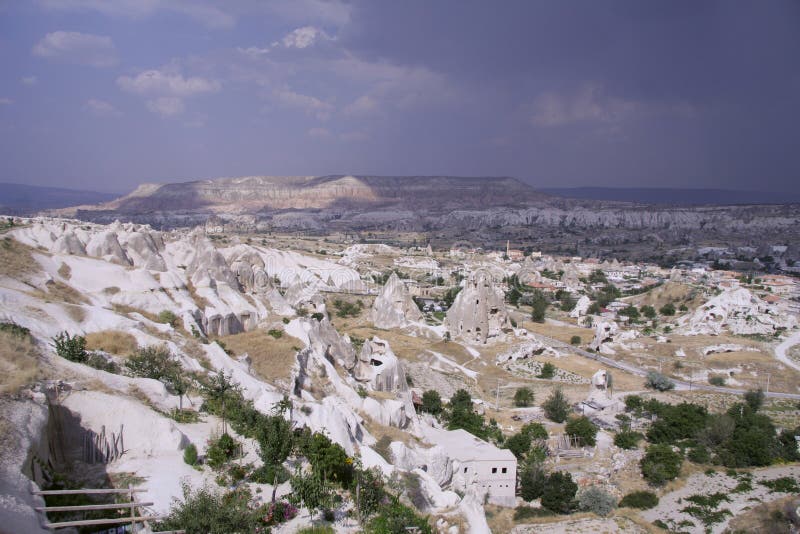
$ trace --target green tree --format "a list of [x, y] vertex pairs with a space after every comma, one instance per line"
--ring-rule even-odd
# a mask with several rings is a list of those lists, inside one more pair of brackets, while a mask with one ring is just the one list
[[530, 436], [532, 440], [535, 439], [548, 439], [548, 433], [544, 426], [540, 423], [534, 422], [526, 424], [521, 428], [520, 432], [524, 433]]
[[580, 336], [576, 335], [573, 335], [570, 340], [570, 344], [574, 346], [576, 346], [580, 345], [582, 341]]
[[530, 407], [534, 400], [534, 393], [530, 388], [526, 387], [522, 387], [517, 389], [514, 396], [514, 405], [517, 407]]
[[516, 456], [518, 460], [522, 460], [531, 448], [531, 436], [523, 432], [518, 433], [513, 435], [506, 440], [504, 444], [504, 447], [511, 451]]
[[608, 516], [617, 506], [617, 501], [615, 497], [598, 486], [590, 486], [580, 492], [578, 496], [578, 506], [579, 510], [594, 513], [602, 517]]
[[570, 406], [563, 393], [562, 388], [556, 388], [542, 405], [546, 416], [551, 420], [558, 423], [561, 423], [565, 421], [570, 410]]
[[674, 316], [676, 312], [675, 306], [671, 303], [668, 303], [664, 305], [659, 309], [660, 314], [666, 316]]
[[547, 482], [547, 476], [544, 470], [543, 465], [539, 462], [527, 462], [524, 466], [520, 473], [520, 493], [522, 498], [526, 501], [531, 501], [541, 497]]
[[657, 314], [655, 309], [653, 306], [649, 305], [645, 305], [641, 307], [641, 312], [646, 318], [651, 320], [656, 318]]
[[578, 487], [576, 483], [574, 482], [570, 473], [558, 471], [553, 473], [547, 478], [547, 482], [541, 496], [541, 503], [543, 507], [560, 514], [567, 514], [573, 511], [576, 507], [575, 497]]
[[614, 440], [614, 444], [618, 447], [624, 449], [634, 449], [638, 447], [638, 442], [642, 439], [642, 435], [640, 433], [629, 430], [622, 430], [615, 435]]
[[656, 371], [648, 371], [645, 383], [646, 387], [660, 391], [666, 391], [674, 389], [675, 383], [668, 377]]
[[633, 305], [630, 305], [619, 311], [619, 315], [625, 316], [629, 318], [631, 322], [635, 322], [639, 320], [640, 316], [640, 313], [637, 307]]
[[437, 391], [433, 390], [426, 390], [422, 396], [422, 411], [433, 415], [437, 415], [441, 413], [443, 408], [441, 397]]
[[292, 494], [290, 497], [295, 503], [304, 505], [312, 514], [316, 510], [325, 510], [330, 508], [333, 504], [333, 497], [334, 493], [331, 484], [314, 473], [309, 473], [305, 474], [298, 471], [290, 480], [292, 490]]
[[169, 385], [181, 375], [182, 371], [181, 365], [173, 356], [168, 348], [164, 345], [158, 346], [149, 346], [138, 349], [126, 360], [125, 365], [131, 375], [163, 381]]
[[542, 292], [537, 290], [531, 294], [530, 301], [532, 309], [532, 313], [531, 317], [534, 322], [542, 323], [544, 322], [546, 310], [548, 305], [548, 301]]
[[599, 428], [585, 416], [571, 418], [565, 426], [565, 432], [571, 437], [579, 439], [582, 445], [593, 446], [596, 444], [596, 436]]
[[550, 362], [545, 362], [542, 367], [537, 377], [543, 379], [552, 379], [555, 374], [556, 369], [555, 365]]
[[291, 423], [280, 416], [268, 416], [263, 418], [262, 423], [256, 428], [255, 437], [259, 445], [259, 455], [266, 466], [277, 466], [283, 463], [287, 459], [293, 448], [294, 442], [294, 437]]
[[227, 432], [226, 419], [226, 401], [231, 398], [236, 398], [240, 391], [240, 386], [231, 380], [232, 374], [227, 376], [223, 370], [219, 370], [216, 375], [211, 375], [207, 383], [204, 387], [204, 392], [207, 398], [214, 403], [220, 405], [223, 428], [223, 433]]
[[763, 390], [759, 388], [755, 390], [748, 390], [744, 395], [744, 399], [747, 404], [751, 409], [752, 411], [756, 412], [761, 409], [764, 401], [765, 396]]
[[654, 485], [662, 485], [668, 481], [677, 477], [680, 473], [683, 457], [678, 453], [673, 451], [671, 446], [666, 444], [656, 444], [648, 446], [645, 455], [640, 462], [642, 474], [647, 481]]

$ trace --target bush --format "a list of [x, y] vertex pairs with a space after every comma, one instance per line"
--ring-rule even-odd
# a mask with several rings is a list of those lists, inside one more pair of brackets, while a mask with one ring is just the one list
[[760, 388], [756, 390], [751, 390], [747, 391], [744, 395], [744, 399], [747, 404], [752, 410], [752, 411], [756, 412], [762, 407], [764, 400], [764, 392]]
[[225, 433], [215, 440], [213, 439], [209, 440], [206, 455], [206, 463], [214, 469], [219, 469], [234, 457], [237, 445], [235, 441], [229, 434]]
[[271, 485], [276, 484], [282, 484], [291, 478], [290, 473], [281, 465], [263, 465], [251, 472], [249, 479], [253, 482], [261, 484], [267, 484]]
[[158, 317], [158, 321], [162, 323], [171, 325], [172, 327], [176, 327], [179, 319], [178, 316], [171, 311], [167, 310], [164, 310], [159, 313]]
[[556, 388], [550, 396], [542, 405], [546, 416], [553, 421], [559, 423], [566, 421], [570, 408], [569, 404], [560, 388]]
[[597, 486], [591, 486], [581, 491], [578, 497], [578, 508], [582, 511], [592, 512], [602, 517], [607, 517], [617, 506], [617, 500], [609, 493]]
[[624, 430], [617, 433], [614, 438], [614, 443], [617, 447], [630, 450], [638, 447], [638, 443], [643, 437], [640, 433], [629, 430]]
[[531, 436], [523, 432], [520, 432], [508, 438], [504, 443], [504, 447], [511, 451], [516, 456], [518, 460], [522, 460], [531, 448]]
[[648, 491], [634, 491], [624, 496], [619, 503], [619, 507], [625, 507], [641, 509], [651, 509], [658, 505], [659, 499], [655, 493]]
[[269, 335], [275, 339], [280, 339], [283, 335], [283, 331], [282, 331], [278, 329], [271, 329], [268, 331], [268, 335]]
[[710, 454], [707, 448], [703, 445], [699, 445], [688, 450], [687, 456], [690, 461], [697, 464], [706, 464], [710, 462]]
[[183, 483], [183, 500], [174, 502], [166, 519], [154, 525], [154, 530], [161, 531], [183, 530], [188, 534], [222, 534], [236, 532], [256, 532], [261, 522], [260, 514], [249, 507], [250, 495], [245, 491], [240, 491], [224, 494], [207, 487], [203, 487], [193, 491], [188, 484]]
[[541, 370], [537, 378], [546, 379], [552, 379], [555, 374], [556, 368], [551, 362], [545, 362], [543, 365]]
[[548, 439], [548, 433], [544, 426], [541, 423], [533, 422], [524, 425], [521, 429], [520, 433], [524, 433], [530, 436], [532, 440], [535, 439]]
[[523, 387], [516, 390], [514, 397], [514, 405], [517, 407], [529, 407], [533, 403], [534, 399], [534, 393], [529, 387]]
[[574, 346], [576, 346], [580, 345], [582, 341], [580, 336], [576, 335], [573, 335], [570, 340], [570, 344]]
[[666, 376], [656, 371], [649, 371], [646, 378], [645, 385], [646, 387], [660, 391], [666, 391], [674, 389], [675, 385], [673, 381]]
[[181, 371], [180, 363], [174, 358], [166, 346], [149, 346], [137, 350], [125, 363], [125, 365], [131, 375], [137, 377], [149, 378], [157, 380], [164, 380], [174, 376], [180, 375]]
[[671, 446], [664, 444], [655, 444], [648, 447], [644, 456], [640, 462], [641, 471], [645, 479], [650, 483], [654, 485], [662, 485], [668, 481], [674, 479], [679, 475], [683, 458], [679, 453], [673, 451]]
[[91, 352], [87, 354], [85, 364], [96, 369], [115, 374], [119, 374], [119, 366], [111, 359], [106, 357], [99, 353]]
[[422, 396], [422, 411], [433, 415], [437, 415], [441, 413], [443, 408], [441, 398], [438, 392], [434, 390], [426, 390]]
[[198, 459], [198, 454], [196, 446], [191, 442], [184, 450], [183, 458], [185, 463], [192, 466], [196, 464]]
[[596, 436], [599, 428], [594, 424], [585, 416], [571, 418], [565, 427], [565, 432], [571, 437], [579, 439], [581, 444], [585, 446], [594, 446], [596, 443]]
[[674, 316], [676, 312], [676, 309], [673, 303], [668, 303], [664, 305], [659, 309], [660, 314], [666, 316]]
[[61, 357], [77, 363], [86, 363], [88, 355], [86, 348], [86, 339], [82, 336], [76, 335], [73, 337], [65, 331], [53, 338], [54, 346], [57, 354]]
[[726, 382], [726, 381], [725, 377], [721, 376], [713, 376], [708, 378], [708, 383], [711, 385], [720, 387], [725, 386]]
[[541, 502], [542, 506], [554, 512], [562, 514], [567, 514], [573, 511], [576, 505], [575, 497], [578, 487], [576, 483], [574, 482], [570, 473], [560, 472], [554, 472], [548, 478], [541, 496]]
[[380, 513], [370, 520], [363, 531], [367, 534], [406, 534], [410, 527], [416, 527], [421, 534], [431, 534], [432, 530], [426, 518], [419, 515], [411, 508], [403, 504], [395, 496], [389, 504], [382, 507]]

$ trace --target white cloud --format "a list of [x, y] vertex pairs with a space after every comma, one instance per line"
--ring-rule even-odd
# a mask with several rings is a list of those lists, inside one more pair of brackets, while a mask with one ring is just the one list
[[29, 76], [25, 77], [22, 77], [20, 80], [21, 83], [25, 85], [29, 85], [29, 86], [37, 84], [38, 80], [36, 76]]
[[85, 107], [89, 112], [95, 115], [108, 117], [121, 115], [121, 113], [110, 103], [106, 101], [92, 98], [86, 101]]
[[328, 120], [335, 109], [334, 106], [315, 97], [301, 94], [288, 90], [276, 91], [273, 94], [278, 101], [289, 107], [294, 107], [304, 110], [307, 114], [316, 116], [320, 120]]
[[9, 105], [13, 103], [13, 100], [12, 100], [8, 98], [0, 97], [0, 105]]
[[110, 37], [77, 32], [57, 31], [45, 35], [33, 48], [32, 52], [35, 56], [98, 67], [107, 67], [115, 65], [118, 61], [114, 44]]
[[147, 97], [146, 103], [147, 109], [164, 117], [179, 115], [185, 110], [183, 99], [197, 95], [218, 92], [221, 88], [221, 83], [216, 80], [199, 77], [185, 77], [180, 73], [169, 70], [152, 69], [142, 72], [135, 76], [120, 76], [117, 80], [118, 86], [124, 91]]
[[318, 28], [311, 26], [305, 26], [296, 29], [284, 36], [280, 43], [273, 43], [273, 46], [281, 45], [286, 48], [293, 48], [304, 49], [314, 45], [319, 40], [332, 40], [325, 32]]
[[318, 138], [325, 138], [330, 137], [331, 134], [330, 131], [325, 128], [315, 127], [308, 130], [307, 135], [311, 137]]
[[353, 102], [344, 108], [344, 113], [347, 115], [366, 115], [378, 111], [379, 107], [377, 99], [369, 95], [362, 95]]
[[186, 97], [204, 93], [212, 93], [220, 90], [221, 86], [219, 81], [198, 77], [191, 77], [185, 78], [181, 74], [154, 69], [141, 72], [136, 77], [126, 76], [120, 76], [117, 80], [117, 84], [125, 91], [143, 95], [153, 95], [177, 97]]
[[535, 125], [548, 127], [557, 126], [580, 122], [617, 122], [630, 116], [641, 108], [640, 104], [629, 100], [608, 96], [600, 84], [586, 83], [576, 91], [569, 93], [563, 93], [547, 92], [540, 95], [534, 100], [531, 120]]
[[175, 97], [161, 97], [145, 101], [148, 110], [166, 117], [172, 116], [180, 114], [184, 111], [185, 107], [182, 99]]
[[46, 9], [56, 11], [94, 11], [109, 16], [133, 19], [141, 19], [151, 16], [160, 11], [172, 12], [184, 15], [210, 28], [232, 28], [236, 22], [235, 17], [210, 3], [193, 0], [37, 0]]
[[266, 48], [250, 47], [246, 48], [238, 47], [237, 50], [240, 54], [246, 55], [252, 59], [257, 59], [269, 53], [270, 49]]

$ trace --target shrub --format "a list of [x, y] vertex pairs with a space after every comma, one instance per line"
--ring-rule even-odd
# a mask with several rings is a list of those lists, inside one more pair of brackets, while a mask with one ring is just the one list
[[574, 346], [576, 346], [580, 345], [582, 341], [580, 336], [576, 335], [573, 335], [570, 340], [570, 344]]
[[368, 396], [368, 392], [364, 387], [363, 385], [359, 385], [357, 391], [358, 395], [362, 398], [366, 398]]
[[570, 436], [579, 439], [582, 445], [594, 446], [596, 443], [596, 437], [598, 430], [597, 426], [590, 421], [586, 416], [571, 418], [565, 427], [565, 432]]
[[115, 374], [119, 374], [119, 366], [111, 359], [106, 357], [99, 353], [91, 352], [87, 354], [85, 364], [93, 368]]
[[275, 339], [280, 339], [283, 335], [283, 331], [282, 331], [278, 329], [271, 329], [268, 331], [268, 335], [269, 335]]
[[286, 501], [275, 501], [264, 507], [264, 513], [262, 520], [266, 525], [271, 526], [277, 525], [289, 521], [298, 515], [298, 509], [293, 505]]
[[290, 319], [287, 317], [283, 317], [282, 320], [283, 324], [288, 324], [290, 323]]
[[263, 465], [251, 472], [249, 479], [253, 482], [261, 484], [267, 484], [271, 485], [276, 484], [282, 484], [291, 478], [290, 473], [281, 465]]
[[762, 407], [764, 400], [764, 392], [760, 388], [756, 390], [748, 390], [744, 395], [744, 399], [746, 403], [752, 410], [752, 411], [756, 412]]
[[552, 421], [560, 423], [566, 421], [570, 406], [563, 393], [560, 388], [556, 388], [550, 396], [542, 405], [546, 416]]
[[634, 491], [624, 496], [619, 503], [619, 507], [625, 507], [641, 509], [651, 509], [658, 505], [659, 499], [655, 493], [648, 491]]
[[710, 460], [710, 454], [707, 448], [703, 445], [699, 445], [688, 450], [687, 456], [690, 461], [697, 464], [707, 464]]
[[554, 472], [548, 478], [541, 496], [541, 502], [542, 506], [554, 512], [564, 514], [572, 512], [576, 508], [575, 497], [578, 487], [576, 483], [574, 482], [570, 473], [560, 472]]
[[528, 407], [533, 403], [534, 399], [534, 393], [529, 387], [523, 387], [516, 390], [514, 397], [514, 405], [517, 407]]
[[88, 356], [86, 349], [86, 342], [85, 338], [79, 335], [71, 336], [65, 330], [53, 338], [54, 346], [57, 354], [61, 357], [77, 363], [85, 363]]
[[184, 450], [183, 458], [185, 463], [192, 466], [196, 464], [198, 459], [198, 454], [196, 446], [191, 442]]
[[722, 387], [720, 386], [725, 386], [726, 382], [725, 377], [721, 376], [711, 376], [713, 377], [709, 377], [708, 382], [710, 385], [717, 386]]
[[646, 378], [645, 385], [646, 387], [660, 391], [666, 391], [674, 389], [675, 385], [673, 381], [666, 376], [656, 371], [649, 371]]
[[163, 380], [176, 375], [179, 375], [181, 371], [180, 363], [174, 358], [166, 346], [149, 346], [137, 350], [124, 364], [132, 376]]
[[522, 427], [520, 432], [529, 435], [533, 439], [548, 439], [548, 433], [544, 426], [541, 423], [533, 422], [527, 424]]
[[644, 477], [648, 482], [654, 485], [662, 485], [668, 481], [674, 479], [679, 475], [682, 462], [682, 456], [678, 453], [673, 451], [670, 445], [662, 444], [655, 444], [648, 447], [645, 454], [640, 463], [641, 470]]
[[646, 318], [651, 319], [651, 320], [656, 318], [656, 311], [654, 307], [649, 305], [645, 305], [641, 307], [641, 312]]
[[800, 485], [797, 480], [789, 476], [785, 476], [775, 479], [762, 481], [760, 484], [770, 489], [771, 492], [779, 492], [793, 494], [800, 493]]
[[435, 415], [442, 413], [442, 403], [441, 398], [438, 392], [434, 390], [426, 390], [422, 396], [422, 411]]
[[695, 438], [706, 426], [710, 418], [706, 409], [702, 406], [690, 403], [683, 402], [677, 405], [662, 404], [658, 408], [658, 420], [652, 424], [647, 434], [648, 440], [658, 443], [671, 443], [683, 439]]
[[367, 534], [406, 534], [411, 528], [416, 527], [417, 531], [423, 534], [431, 534], [432, 530], [425, 517], [420, 516], [411, 508], [403, 504], [394, 496], [388, 505], [384, 505], [381, 509], [380, 513], [370, 520], [365, 527], [364, 532]]
[[543, 365], [541, 370], [537, 378], [546, 379], [552, 379], [555, 374], [556, 368], [551, 362], [545, 362]]
[[233, 458], [236, 451], [236, 442], [229, 434], [225, 433], [215, 440], [213, 439], [209, 440], [206, 455], [206, 463], [214, 469], [218, 469], [224, 465]]
[[591, 486], [581, 491], [578, 497], [578, 510], [592, 512], [600, 516], [605, 517], [609, 515], [617, 506], [617, 500], [609, 493], [597, 486]]
[[668, 303], [664, 305], [659, 309], [660, 314], [666, 316], [674, 316], [676, 312], [675, 306], [671, 303]]
[[363, 303], [359, 300], [354, 303], [339, 299], [335, 299], [333, 302], [334, 307], [336, 310], [336, 316], [344, 318], [351, 317], [355, 317], [359, 315], [363, 307]]
[[239, 490], [235, 492], [224, 494], [204, 486], [193, 491], [187, 483], [183, 483], [183, 500], [173, 502], [167, 517], [154, 525], [154, 530], [161, 531], [183, 530], [188, 534], [219, 534], [235, 532], [257, 532], [261, 521], [260, 515], [249, 506], [250, 496], [249, 492]]
[[633, 449], [637, 448], [639, 442], [643, 436], [637, 432], [629, 430], [624, 430], [617, 433], [614, 438], [614, 444], [618, 447], [624, 449]]
[[171, 325], [173, 327], [177, 326], [179, 320], [178, 316], [171, 311], [167, 310], [164, 310], [159, 313], [158, 317], [158, 321], [162, 323]]

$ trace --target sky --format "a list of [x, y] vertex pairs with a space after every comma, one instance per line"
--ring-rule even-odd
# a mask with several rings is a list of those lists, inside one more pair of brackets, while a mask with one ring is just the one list
[[800, 2], [771, 0], [570, 1], [220, 0], [0, 0], [0, 181], [125, 193], [144, 182], [174, 182], [227, 176], [336, 174], [512, 176], [539, 187], [697, 187], [798, 192], [800, 183]]

